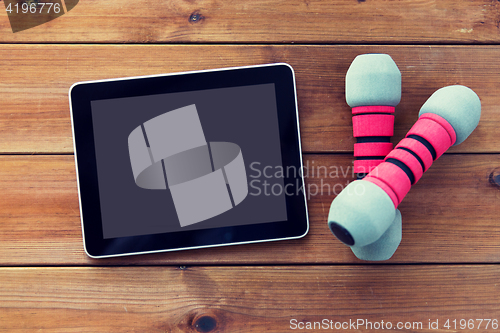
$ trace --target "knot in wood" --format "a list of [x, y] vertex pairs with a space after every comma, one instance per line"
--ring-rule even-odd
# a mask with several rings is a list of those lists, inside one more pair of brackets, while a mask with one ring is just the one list
[[490, 173], [489, 178], [489, 182], [494, 185], [498, 187], [500, 187], [500, 167], [495, 169]]
[[213, 331], [216, 327], [217, 323], [216, 319], [210, 316], [203, 316], [199, 318], [194, 322], [194, 326], [198, 332], [205, 333]]

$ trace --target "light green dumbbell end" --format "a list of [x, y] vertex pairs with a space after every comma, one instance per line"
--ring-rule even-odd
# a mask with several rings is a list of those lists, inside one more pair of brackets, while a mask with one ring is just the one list
[[356, 257], [359, 259], [367, 261], [382, 261], [390, 259], [396, 251], [402, 239], [402, 219], [400, 211], [396, 210], [395, 218], [393, 222], [384, 234], [375, 242], [362, 247], [353, 246], [351, 248]]
[[396, 64], [390, 56], [386, 54], [364, 54], [356, 57], [349, 68], [346, 75], [346, 101], [348, 105], [352, 107], [363, 106], [395, 106], [400, 102], [401, 96], [401, 74]]
[[469, 88], [461, 85], [454, 85], [442, 88], [433, 93], [424, 104], [419, 112], [419, 116], [425, 113], [432, 113], [440, 116], [447, 120], [454, 129], [456, 133], [457, 139], [454, 145], [462, 143], [472, 132], [477, 126], [479, 122], [481, 113], [481, 103], [479, 98], [475, 92]]
[[385, 233], [394, 220], [396, 210], [392, 201], [385, 191], [378, 186], [368, 181], [358, 180], [349, 184], [331, 203], [328, 219], [328, 225], [333, 234], [341, 241], [349, 246], [363, 247], [376, 241]]

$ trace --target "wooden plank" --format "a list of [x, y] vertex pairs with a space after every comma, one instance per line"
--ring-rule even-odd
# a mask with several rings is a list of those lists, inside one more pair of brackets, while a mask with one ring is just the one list
[[425, 0], [417, 1], [408, 0], [394, 1], [375, 0], [371, 1], [350, 1], [292, 0], [284, 1], [262, 0], [249, 2], [242, 0], [221, 2], [212, 0], [159, 2], [150, 0], [140, 0], [127, 3], [101, 0], [79, 1], [76, 7], [62, 17], [28, 30], [12, 33], [6, 13], [0, 10], [0, 42], [65, 42], [146, 43], [169, 42], [227, 42], [231, 43], [252, 42], [280, 43], [287, 42], [320, 43], [371, 42], [396, 43], [400, 42], [409, 43], [495, 43], [499, 42], [499, 5], [497, 1], [484, 0], [464, 1], [441, 0], [437, 2]]
[[[436, 321], [440, 331], [464, 331], [460, 325], [465, 325], [466, 331], [494, 332], [498, 331], [500, 289], [498, 283], [500, 267], [495, 265], [446, 266], [390, 266], [202, 267], [177, 268], [173, 267], [57, 268], [0, 268], [0, 332], [47, 330], [53, 332], [263, 332], [314, 331], [305, 326], [326, 320], [329, 331], [345, 331], [334, 327], [347, 321], [350, 329], [366, 332], [378, 332], [384, 324], [382, 331], [398, 328], [398, 323], [404, 327], [398, 331], [436, 332], [433, 326]], [[490, 319], [488, 328], [478, 319]], [[352, 327], [352, 322], [359, 326]]]
[[[266, 243], [97, 260], [88, 258], [83, 251], [74, 161], [72, 156], [0, 156], [0, 265], [107, 265], [160, 264], [184, 265], [189, 264], [267, 264], [362, 263], [353, 256], [350, 249], [333, 237], [326, 224], [329, 206], [334, 197], [352, 180], [352, 154], [336, 154], [332, 155], [306, 155], [305, 164], [306, 168], [310, 230], [307, 236], [298, 240]], [[480, 154], [446, 154], [437, 161], [410, 192], [399, 207], [403, 216], [403, 241], [390, 263], [496, 263], [500, 262], [500, 226], [497, 221], [500, 214], [500, 188], [491, 184], [488, 179], [490, 174], [500, 166], [500, 155]]]
[[403, 100], [397, 108], [394, 141], [398, 142], [416, 120], [419, 108], [434, 91], [446, 85], [459, 84], [467, 85], [476, 91], [481, 98], [483, 111], [481, 121], [476, 131], [463, 144], [452, 148], [451, 152], [500, 152], [500, 131], [495, 130], [500, 127], [500, 96], [497, 92], [500, 81], [500, 46], [280, 46], [258, 45], [249, 46], [195, 45], [136, 45], [132, 46], [114, 45], [3, 45], [0, 49], [0, 131], [0, 153], [71, 153], [73, 149], [67, 91], [72, 84], [79, 81], [195, 70], [276, 62], [288, 62], [295, 68], [303, 147], [306, 152], [350, 152], [353, 148], [351, 117], [349, 106], [345, 102], [344, 80], [346, 71], [356, 55], [364, 53], [389, 53], [400, 67], [403, 79]]

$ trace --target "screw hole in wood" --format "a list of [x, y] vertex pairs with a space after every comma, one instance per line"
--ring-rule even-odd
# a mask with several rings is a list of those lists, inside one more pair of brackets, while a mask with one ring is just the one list
[[190, 15], [189, 20], [190, 23], [197, 23], [201, 21], [205, 18], [200, 12], [196, 11]]

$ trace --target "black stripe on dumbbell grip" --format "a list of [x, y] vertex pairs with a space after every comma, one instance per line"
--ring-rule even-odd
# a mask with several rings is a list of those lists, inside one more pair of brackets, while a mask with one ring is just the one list
[[409, 135], [405, 138], [410, 138], [418, 141], [421, 143], [428, 149], [431, 154], [434, 161], [436, 160], [437, 156], [437, 154], [434, 148], [431, 143], [424, 138], [420, 136], [415, 134], [410, 134], [412, 135]]
[[389, 115], [394, 113], [380, 112], [371, 112], [373, 113], [368, 112], [366, 113], [358, 113], [351, 115], [354, 117], [366, 115]]
[[355, 158], [358, 160], [382, 160], [386, 157], [384, 156], [359, 156]]
[[[391, 158], [390, 157], [385, 160], [385, 162], [391, 163], [397, 166], [402, 170], [403, 170], [409, 179], [412, 186], [415, 182], [415, 176], [411, 169], [403, 162], [397, 159]], [[428, 149], [434, 160], [436, 159], [436, 152], [433, 146], [424, 138], [418, 135], [408, 135], [407, 137], [418, 141], [424, 145]], [[418, 161], [421, 166], [423, 171], [425, 170], [425, 166], [420, 156], [416, 153], [410, 149], [402, 147], [398, 147], [395, 149], [401, 149], [406, 151], [413, 155]]]
[[358, 173], [356, 174], [356, 178], [357, 180], [361, 180], [367, 176], [369, 174], [365, 172], [366, 173]]
[[399, 160], [392, 158], [388, 158], [384, 161], [393, 164], [397, 166], [404, 171], [407, 176], [409, 179], [411, 184], [413, 185], [415, 182], [415, 177], [413, 173], [409, 167], [403, 162]]
[[425, 171], [425, 165], [423, 161], [418, 154], [413, 151], [410, 149], [403, 147], [396, 147], [396, 149], [400, 149], [408, 152], [414, 156], [418, 161], [420, 164], [422, 168], [422, 171]]
[[356, 143], [365, 143], [384, 142], [390, 142], [391, 137], [389, 136], [370, 136], [366, 137], [356, 137]]
[[[392, 137], [386, 136], [370, 136], [368, 137], [357, 137], [356, 139], [356, 143], [379, 143], [377, 142], [385, 143], [389, 143], [391, 138]], [[386, 157], [384, 156], [358, 156], [357, 155], [356, 160], [382, 160]], [[368, 173], [366, 172], [364, 173], [357, 173], [357, 179], [363, 179]]]

